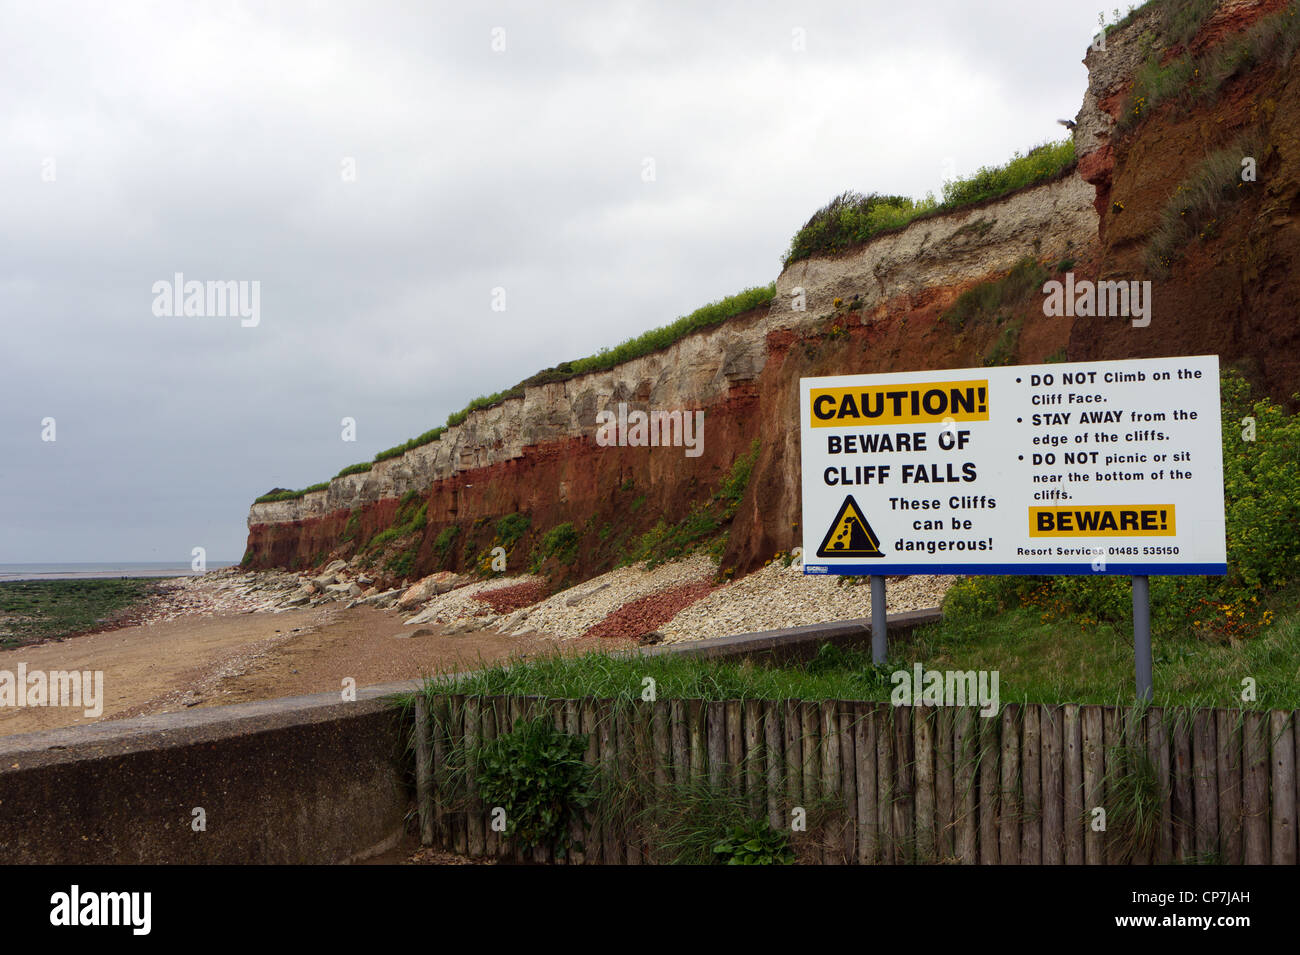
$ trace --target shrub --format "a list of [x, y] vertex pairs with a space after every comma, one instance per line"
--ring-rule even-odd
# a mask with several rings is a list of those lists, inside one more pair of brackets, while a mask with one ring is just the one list
[[984, 366], [1004, 366], [1014, 363], [1019, 341], [1019, 337], [1022, 326], [1022, 320], [1018, 319], [1005, 326], [994, 344], [983, 360]]
[[255, 499], [255, 503], [265, 503], [299, 499], [310, 493], [327, 490], [330, 484], [327, 482], [313, 485], [297, 491], [280, 488], [277, 488]]
[[499, 519], [496, 525], [496, 537], [499, 544], [509, 552], [528, 530], [531, 524], [531, 518], [522, 514], [516, 513], [514, 514], [506, 515]]
[[783, 260], [785, 265], [814, 256], [835, 254], [861, 244], [879, 233], [905, 225], [921, 213], [933, 210], [937, 204], [932, 197], [916, 202], [905, 196], [889, 196], [873, 193], [866, 195], [846, 190], [814, 213], [795, 235]]
[[[1278, 71], [1287, 68], [1300, 45], [1300, 19], [1297, 15], [1297, 4], [1293, 2], [1284, 9], [1259, 19], [1244, 32], [1220, 41], [1194, 58], [1186, 53], [1164, 63], [1165, 51], [1151, 48], [1151, 38], [1147, 39], [1146, 58], [1137, 72], [1120, 120], [1121, 128], [1130, 128], [1163, 103], [1176, 102], [1186, 108], [1199, 101], [1216, 99], [1229, 82], [1262, 63], [1271, 63]], [[1188, 2], [1166, 4], [1162, 32], [1171, 49], [1185, 47], [1198, 32], [1216, 6], [1215, 0], [1192, 0]]]
[[541, 538], [534, 549], [532, 557], [532, 568], [535, 573], [546, 560], [553, 558], [563, 565], [571, 564], [576, 557], [579, 540], [579, 535], [571, 522], [565, 522], [554, 527]]
[[336, 476], [340, 478], [350, 475], [360, 473], [364, 473], [370, 471], [373, 466], [373, 462], [363, 462], [351, 465], [341, 470]]
[[1001, 309], [1013, 307], [1023, 302], [1034, 292], [1039, 291], [1050, 273], [1033, 257], [1024, 257], [1004, 277], [979, 284], [961, 294], [941, 316], [953, 330], [961, 330], [967, 323], [992, 318]]
[[766, 819], [755, 819], [731, 826], [726, 837], [718, 842], [712, 849], [719, 863], [731, 865], [788, 865], [795, 863], [795, 855], [790, 847], [788, 834], [774, 829]]
[[520, 851], [540, 846], [550, 847], [558, 858], [563, 858], [573, 846], [570, 825], [584, 821], [586, 808], [591, 802], [592, 769], [583, 762], [588, 737], [563, 733], [548, 719], [537, 718], [529, 721], [518, 720], [511, 731], [479, 747], [474, 758], [477, 768], [476, 780], [484, 804], [505, 810], [505, 834]]
[[401, 444], [377, 453], [374, 458], [374, 464], [402, 455], [411, 450], [439, 440], [447, 429], [443, 427], [438, 427], [424, 433]]
[[386, 565], [386, 569], [396, 578], [409, 577], [414, 569], [418, 553], [418, 543], [409, 546], [390, 559]]
[[760, 440], [755, 437], [748, 452], [739, 456], [721, 482], [715, 497], [728, 505], [732, 516], [743, 498], [760, 452]]
[[1244, 196], [1254, 184], [1241, 179], [1243, 157], [1261, 158], [1264, 145], [1256, 133], [1248, 133], [1227, 147], [1210, 154], [1195, 167], [1162, 210], [1159, 224], [1151, 236], [1145, 254], [1146, 266], [1159, 276], [1167, 275], [1170, 266], [1188, 244], [1196, 238], [1203, 240], [1213, 237], [1217, 223], [1227, 205]]
[[445, 563], [451, 553], [461, 529], [458, 525], [450, 525], [438, 533], [433, 544], [433, 549], [439, 556], [440, 563]]
[[1036, 183], [1053, 179], [1072, 168], [1075, 161], [1073, 138], [1068, 137], [1058, 142], [1047, 142], [1034, 147], [1023, 155], [1017, 151], [1011, 160], [1000, 166], [982, 167], [969, 177], [956, 179], [943, 184], [943, 201], [937, 208], [944, 211], [1002, 196]]

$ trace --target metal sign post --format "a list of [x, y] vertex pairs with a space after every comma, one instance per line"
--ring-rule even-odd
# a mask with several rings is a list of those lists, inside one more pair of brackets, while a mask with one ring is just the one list
[[1137, 700], [1150, 702], [1153, 698], [1153, 669], [1150, 625], [1149, 578], [1145, 575], [1135, 575], [1131, 577], [1136, 679]]
[[886, 612], [885, 597], [885, 577], [880, 575], [870, 575], [872, 623], [871, 631], [873, 664], [882, 664], [886, 662], [887, 654]]

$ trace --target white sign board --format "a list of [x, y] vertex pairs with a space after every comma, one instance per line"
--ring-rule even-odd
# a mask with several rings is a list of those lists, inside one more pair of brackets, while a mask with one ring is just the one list
[[803, 559], [806, 574], [1225, 574], [1226, 570], [1218, 356], [1200, 356], [801, 379]]

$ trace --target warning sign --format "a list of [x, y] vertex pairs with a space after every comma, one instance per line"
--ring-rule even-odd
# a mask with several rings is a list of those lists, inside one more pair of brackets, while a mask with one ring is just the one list
[[1224, 574], [1226, 561], [1218, 358], [1202, 356], [812, 378], [801, 380], [801, 439], [805, 572], [837, 574]]
[[853, 557], [876, 558], [883, 557], [878, 538], [853, 498], [850, 494], [846, 498], [816, 553], [820, 557]]

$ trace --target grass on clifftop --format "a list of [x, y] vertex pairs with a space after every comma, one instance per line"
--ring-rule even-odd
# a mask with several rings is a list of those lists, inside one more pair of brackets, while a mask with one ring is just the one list
[[1272, 63], [1277, 70], [1286, 69], [1300, 48], [1300, 4], [1294, 2], [1282, 9], [1259, 19], [1244, 31], [1228, 36], [1194, 57], [1187, 52], [1169, 59], [1168, 51], [1186, 47], [1219, 5], [1214, 0], [1170, 0], [1162, 4], [1162, 20], [1157, 29], [1165, 45], [1162, 49], [1156, 46], [1156, 36], [1148, 31], [1140, 39], [1144, 60], [1136, 73], [1119, 121], [1120, 128], [1133, 128], [1160, 105], [1173, 102], [1186, 109], [1200, 102], [1215, 100], [1230, 81], [1245, 75], [1260, 63]]
[[[344, 468], [336, 477], [368, 472], [375, 464], [439, 440], [448, 429], [464, 423], [471, 412], [493, 407], [513, 398], [523, 398], [526, 388], [566, 381], [581, 375], [610, 369], [618, 365], [669, 347], [689, 334], [718, 325], [738, 315], [770, 304], [775, 294], [775, 282], [750, 288], [701, 307], [669, 324], [624, 341], [617, 346], [604, 348], [594, 355], [563, 363], [539, 372], [509, 389], [476, 398], [462, 409], [449, 415], [445, 424], [376, 454], [372, 462], [364, 462]], [[277, 488], [255, 499], [255, 504], [299, 499], [312, 492], [328, 489], [328, 481], [299, 490]]]
[[901, 196], [865, 195], [850, 191], [837, 196], [814, 214], [795, 235], [783, 260], [785, 266], [813, 256], [836, 254], [860, 245], [880, 234], [902, 228], [918, 218], [944, 213], [986, 200], [1003, 196], [1033, 184], [1054, 179], [1072, 168], [1075, 161], [1073, 140], [1067, 137], [1063, 141], [1040, 144], [1022, 156], [1018, 151], [1006, 164], [981, 168], [968, 177], [954, 179], [944, 184], [942, 201], [930, 195], [920, 201]]
[[119, 579], [12, 581], [0, 583], [0, 649], [7, 649], [90, 630], [126, 612], [155, 592], [157, 581], [129, 578]]

